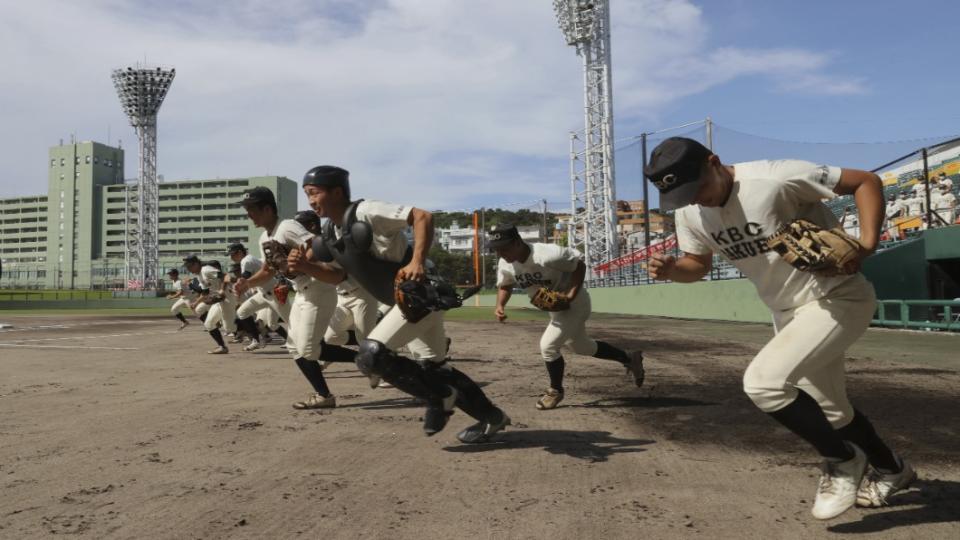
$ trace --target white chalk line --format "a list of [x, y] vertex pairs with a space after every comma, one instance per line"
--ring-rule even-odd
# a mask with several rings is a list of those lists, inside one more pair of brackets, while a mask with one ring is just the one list
[[176, 331], [170, 331], [166, 332], [134, 333], [111, 334], [105, 335], [75, 336], [48, 338], [26, 339], [16, 339], [10, 342], [0, 342], [0, 344], [9, 343], [23, 343], [44, 341], [67, 340], [83, 340], [114, 337], [139, 336], [150, 335], [175, 334], [180, 333]]
[[11, 347], [34, 348], [61, 349], [72, 349], [70, 350], [85, 349], [112, 350], [120, 350], [133, 351], [140, 350], [137, 348], [112, 347], [92, 346], [66, 346], [48, 345], [26, 344], [0, 343], [0, 347]]

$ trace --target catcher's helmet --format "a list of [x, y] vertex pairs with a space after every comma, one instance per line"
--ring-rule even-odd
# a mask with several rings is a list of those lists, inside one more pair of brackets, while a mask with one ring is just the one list
[[349, 177], [349, 172], [343, 168], [327, 165], [322, 165], [310, 169], [304, 176], [302, 186], [313, 185], [328, 188], [340, 187], [348, 201], [350, 196]]

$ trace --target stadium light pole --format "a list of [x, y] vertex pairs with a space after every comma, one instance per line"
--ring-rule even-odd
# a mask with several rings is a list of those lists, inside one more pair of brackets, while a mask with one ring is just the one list
[[[159, 284], [159, 249], [158, 238], [159, 200], [157, 174], [157, 114], [175, 76], [175, 68], [143, 66], [138, 65], [113, 70], [112, 79], [123, 109], [137, 133], [139, 145], [138, 181], [135, 196], [128, 198], [126, 213], [127, 232], [125, 241], [126, 253], [125, 259], [127, 279], [139, 281], [139, 288], [157, 288]], [[136, 202], [137, 222], [135, 227], [131, 226], [131, 202]], [[130, 192], [130, 185], [125, 191]]]
[[[574, 46], [583, 60], [585, 126], [581, 138], [578, 133], [571, 133], [571, 188], [572, 210], [571, 225], [568, 233], [571, 246], [579, 248], [584, 254], [590, 277], [594, 277], [593, 268], [618, 256], [615, 175], [614, 162], [609, 0], [554, 0], [553, 4], [559, 26], [569, 46]], [[581, 204], [583, 212], [576, 211]]]

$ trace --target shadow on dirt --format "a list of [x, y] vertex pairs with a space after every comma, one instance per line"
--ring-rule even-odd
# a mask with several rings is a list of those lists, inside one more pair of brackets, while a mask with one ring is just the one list
[[[960, 503], [960, 482], [936, 480], [920, 480], [908, 491], [896, 494], [890, 498], [891, 506], [866, 515], [861, 521], [840, 524], [828, 527], [829, 531], [837, 533], [854, 534], [874, 533], [900, 527], [933, 523], [946, 523], [960, 521], [960, 512], [957, 507]], [[898, 508], [904, 506], [911, 506], [911, 508]]]
[[655, 440], [643, 439], [627, 439], [614, 436], [610, 432], [599, 431], [538, 430], [520, 430], [501, 433], [492, 443], [473, 445], [445, 446], [444, 451], [459, 453], [477, 453], [502, 450], [540, 448], [552, 454], [568, 456], [590, 462], [606, 462], [613, 454], [645, 452], [644, 446], [654, 444]]

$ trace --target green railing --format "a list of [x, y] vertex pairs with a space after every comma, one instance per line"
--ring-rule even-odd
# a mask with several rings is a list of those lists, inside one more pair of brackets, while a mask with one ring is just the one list
[[918, 329], [956, 331], [960, 331], [960, 301], [934, 300], [879, 300], [876, 318], [872, 321], [872, 325], [909, 329]]

